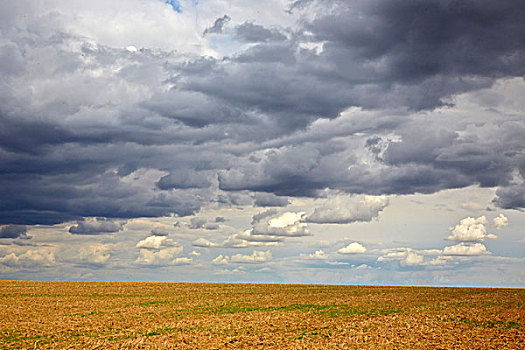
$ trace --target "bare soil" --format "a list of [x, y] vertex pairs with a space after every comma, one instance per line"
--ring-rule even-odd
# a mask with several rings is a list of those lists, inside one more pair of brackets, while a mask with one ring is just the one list
[[240, 284], [133, 283], [0, 281], [0, 348], [13, 349], [225, 349], [449, 349], [525, 349], [525, 289], [395, 287], [296, 285]]

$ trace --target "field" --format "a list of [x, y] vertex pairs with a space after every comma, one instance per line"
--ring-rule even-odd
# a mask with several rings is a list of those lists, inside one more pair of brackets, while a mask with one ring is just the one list
[[131, 283], [47, 282], [1, 281], [0, 286], [0, 348], [62, 348], [85, 349], [138, 348], [155, 349], [162, 348], [200, 349], [230, 348], [301, 349], [525, 349], [525, 289], [496, 289], [293, 285], [223, 284]]

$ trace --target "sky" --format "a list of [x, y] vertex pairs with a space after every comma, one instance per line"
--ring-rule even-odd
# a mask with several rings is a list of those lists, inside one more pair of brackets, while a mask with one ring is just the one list
[[523, 1], [381, 0], [212, 0], [16, 1], [0, 0], [0, 279], [136, 281], [259, 282], [343, 284], [525, 287], [525, 21]]

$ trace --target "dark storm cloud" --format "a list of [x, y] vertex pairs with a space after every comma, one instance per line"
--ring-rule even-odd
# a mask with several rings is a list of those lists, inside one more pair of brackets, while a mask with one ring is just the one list
[[84, 235], [94, 235], [110, 233], [114, 233], [122, 230], [126, 222], [111, 220], [104, 218], [94, 218], [92, 219], [86, 219], [79, 221], [74, 225], [70, 227], [69, 232], [73, 234]]
[[235, 38], [241, 41], [248, 42], [257, 42], [278, 41], [282, 41], [287, 38], [277, 29], [268, 29], [260, 25], [255, 24], [250, 22], [246, 22], [236, 27], [235, 28]]
[[210, 124], [223, 123], [245, 123], [251, 121], [249, 117], [243, 114], [239, 108], [233, 105], [224, 105], [216, 98], [207, 95], [199, 92], [184, 92], [172, 90], [171, 92], [153, 96], [149, 101], [143, 103], [144, 107], [167, 118], [176, 120], [191, 127], [203, 127]]
[[[438, 169], [448, 169], [460, 172], [471, 181], [484, 187], [505, 186], [509, 184], [513, 170], [523, 162], [522, 154], [524, 147], [522, 139], [525, 134], [525, 126], [520, 122], [510, 119], [497, 125], [489, 126], [492, 134], [484, 135], [484, 139], [480, 140], [478, 135], [484, 132], [488, 125], [469, 132], [469, 129], [457, 131], [447, 130], [447, 126], [439, 126], [432, 130], [426, 130], [424, 124], [415, 122], [399, 131], [404, 141], [390, 143], [384, 155], [384, 159], [387, 163], [397, 166], [403, 166], [407, 164], [417, 164], [431, 166]], [[472, 136], [460, 138], [459, 132]], [[420, 130], [425, 130], [424, 134]]]
[[[445, 125], [435, 121], [433, 116], [429, 115], [420, 121], [416, 120], [396, 126], [400, 140], [376, 137], [363, 138], [360, 144], [353, 147], [362, 150], [367, 149], [378, 164], [370, 164], [359, 159], [367, 156], [351, 153], [351, 146], [341, 147], [332, 141], [281, 147], [242, 159], [231, 170], [219, 172], [219, 186], [225, 190], [246, 189], [271, 192], [282, 195], [305, 196], [314, 196], [326, 187], [341, 190], [348, 193], [385, 194], [431, 193], [448, 188], [459, 188], [475, 184], [486, 187], [506, 186], [511, 182], [513, 169], [520, 164], [525, 129], [511, 120], [494, 125], [484, 121], [477, 127], [468, 126], [472, 121], [463, 122], [450, 118]], [[481, 140], [478, 135], [484, 135]]]
[[274, 209], [270, 209], [265, 211], [264, 211], [257, 214], [253, 215], [251, 224], [254, 225], [258, 222], [263, 221], [263, 220], [277, 215], [278, 211]]
[[237, 192], [223, 192], [218, 194], [216, 200], [219, 204], [226, 206], [245, 206], [253, 204], [253, 200], [249, 194], [245, 191], [239, 191]]
[[27, 235], [27, 230], [26, 226], [22, 225], [7, 225], [0, 228], [0, 238], [16, 238], [27, 239], [31, 238], [31, 237]]
[[[277, 48], [271, 45], [262, 44], [251, 48], [230, 63], [217, 64], [216, 68], [205, 73], [200, 72], [179, 76], [177, 83], [183, 89], [198, 92], [229, 106], [233, 106], [240, 111], [244, 111], [243, 118], [249, 121], [249, 116], [268, 118], [277, 127], [276, 131], [280, 133], [292, 131], [305, 126], [319, 116], [328, 117], [336, 117], [347, 105], [348, 94], [343, 90], [344, 86], [335, 81], [322, 82], [319, 77], [299, 70], [300, 65], [293, 64], [296, 60], [292, 53], [296, 50], [288, 44]], [[235, 120], [235, 114], [223, 114], [219, 108], [219, 113], [210, 116], [206, 123], [212, 123]], [[315, 86], [323, 86], [326, 94], [319, 94]], [[170, 102], [166, 107], [171, 108], [178, 108]], [[261, 55], [266, 55], [266, 60], [261, 59]], [[275, 52], [278, 58], [275, 63]]]
[[500, 186], [496, 192], [496, 197], [493, 202], [500, 208], [508, 209], [512, 209], [525, 208], [525, 186], [522, 180], [521, 184], [517, 184], [501, 187]]
[[[174, 58], [167, 54], [142, 51], [131, 57], [127, 51], [81, 45], [81, 51], [68, 54], [89, 57], [90, 65], [79, 64], [71, 73], [55, 78], [74, 79], [83, 74], [90, 75], [90, 69], [104, 69], [105, 65], [114, 64], [117, 59], [130, 61], [116, 76], [101, 75], [98, 79], [85, 79], [94, 86], [82, 86], [82, 79], [70, 90], [63, 92], [59, 84], [50, 87], [49, 92], [57, 101], [34, 108], [32, 100], [25, 100], [25, 94], [17, 95], [15, 89], [6, 89], [2, 97], [6, 102], [0, 107], [2, 156], [0, 160], [1, 202], [0, 223], [41, 223], [50, 224], [92, 216], [118, 217], [159, 216], [177, 212], [181, 215], [190, 215], [200, 206], [192, 188], [203, 183], [189, 184], [187, 180], [175, 183], [173, 178], [165, 178], [160, 184], [177, 190], [164, 194], [149, 190], [121, 179], [142, 167], [171, 170], [171, 161], [184, 169], [214, 167], [213, 162], [222, 163], [221, 156], [202, 150], [198, 156], [172, 145], [176, 143], [200, 142], [224, 138], [224, 130], [186, 130], [180, 125], [127, 106], [125, 100], [119, 108], [107, 101], [99, 105], [90, 104], [106, 95], [119, 94], [118, 86], [124, 87], [123, 94], [115, 99], [127, 98], [125, 90], [157, 84], [163, 70], [161, 62]], [[49, 55], [63, 55], [61, 46], [43, 46], [34, 50], [47, 50]], [[49, 78], [46, 74], [55, 74], [42, 70], [40, 75], [32, 76], [36, 84]], [[68, 45], [78, 44], [78, 38], [70, 37], [60, 40]], [[28, 50], [26, 66], [34, 64], [31, 50]], [[63, 98], [62, 94], [73, 94], [72, 99]], [[181, 148], [192, 149], [181, 144]]]
[[207, 176], [201, 172], [191, 172], [187, 169], [183, 169], [183, 171], [175, 171], [161, 178], [157, 183], [158, 188], [162, 190], [167, 190], [175, 188], [207, 188], [211, 186], [210, 175]]
[[372, 1], [338, 2], [339, 7], [336, 13], [317, 18], [306, 26], [318, 41], [326, 41], [327, 54], [334, 58], [351, 54], [358, 59], [381, 60], [382, 64], [376, 72], [381, 74], [383, 79], [402, 82], [418, 82], [431, 76], [452, 74], [457, 76], [470, 74], [484, 76], [524, 75], [525, 69], [521, 63], [524, 57], [525, 39], [525, 27], [521, 19], [525, 14], [525, 9], [521, 1], [508, 1], [504, 3], [492, 1], [453, 1], [449, 0], [389, 1]]
[[500, 208], [509, 209], [525, 209], [525, 157], [521, 156], [521, 167], [512, 174], [512, 178], [506, 185], [500, 186], [496, 192], [496, 197], [493, 202]]
[[227, 15], [222, 16], [224, 17], [217, 18], [212, 26], [204, 30], [203, 35], [205, 36], [209, 34], [218, 34], [222, 32], [224, 27], [231, 19], [231, 17]]
[[262, 44], [254, 46], [246, 50], [236, 58], [236, 61], [240, 63], [253, 63], [261, 62], [267, 64], [273, 62], [283, 64], [293, 64], [296, 60], [294, 50], [289, 45], [285, 44]]
[[340, 178], [347, 171], [344, 165], [349, 157], [353, 158], [351, 154], [341, 155], [340, 159], [338, 153], [344, 150], [328, 144], [323, 145], [315, 144], [298, 145], [283, 147], [265, 152], [259, 156], [246, 159], [240, 159], [232, 169], [219, 173], [219, 187], [224, 190], [234, 190], [249, 189], [253, 191], [270, 192], [283, 196], [291, 195], [296, 196], [315, 196], [316, 191], [323, 188], [335, 178]]
[[[489, 86], [497, 77], [523, 76], [525, 69], [521, 63], [525, 57], [525, 26], [522, 21], [525, 11], [519, 1], [507, 2], [503, 7], [490, 2], [466, 2], [460, 5], [443, 1], [386, 2], [382, 1], [358, 1], [353, 3], [337, 2], [337, 12], [319, 16], [303, 25], [312, 35], [304, 36], [300, 33], [278, 46], [262, 43], [254, 46], [230, 60], [217, 62], [211, 66], [181, 75], [176, 80], [181, 90], [197, 92], [221, 102], [221, 106], [235, 106], [240, 111], [257, 110], [289, 130], [303, 127], [318, 117], [334, 118], [351, 105], [369, 108], [402, 107], [415, 110], [432, 108], [446, 104], [445, 99], [457, 93]], [[318, 55], [309, 50], [299, 49], [299, 42], [305, 40], [321, 43], [323, 49]], [[207, 122], [230, 120], [219, 109], [219, 113]], [[165, 104], [165, 109], [177, 109], [177, 103]], [[247, 24], [236, 29], [252, 28]]]
[[[499, 186], [495, 204], [505, 208], [523, 208], [523, 183], [512, 179], [516, 169], [523, 171], [523, 141], [525, 134], [522, 118], [501, 114], [496, 117], [463, 122], [446, 116], [446, 109], [431, 116], [414, 112], [453, 104], [455, 94], [492, 86], [496, 79], [525, 76], [525, 10], [521, 1], [350, 1], [297, 1], [290, 10], [307, 13], [296, 29], [267, 28], [252, 22], [244, 23], [223, 34], [249, 45], [243, 50], [225, 58], [191, 57], [152, 49], [128, 50], [106, 46], [69, 33], [60, 25], [61, 12], [32, 13], [33, 5], [2, 4], [0, 68], [0, 224], [49, 224], [91, 217], [124, 218], [195, 214], [204, 204], [241, 205], [285, 205], [285, 200], [274, 195], [319, 196], [319, 190], [330, 188], [349, 193], [387, 194], [426, 193], [472, 185]], [[221, 32], [229, 17], [220, 17], [206, 33]]]
[[254, 205], [260, 207], [270, 207], [272, 206], [283, 207], [287, 206], [290, 202], [288, 198], [284, 197], [280, 197], [275, 195], [271, 193], [259, 193], [259, 192], [254, 195]]
[[290, 13], [297, 9], [302, 9], [312, 4], [315, 0], [296, 0], [298, 1], [293, 1], [291, 5], [289, 7], [287, 11]]
[[194, 213], [200, 206], [199, 202], [207, 195], [202, 191], [190, 189], [186, 190], [177, 190], [161, 193], [123, 181], [114, 171], [91, 176], [74, 173], [69, 174], [37, 176], [32, 174], [16, 176], [5, 175], [0, 178], [5, 186], [0, 191], [5, 200], [0, 203], [1, 212], [0, 223], [26, 223], [31, 224], [40, 223], [51, 224], [80, 218], [86, 216], [93, 216], [119, 218], [126, 218], [146, 216], [151, 217], [170, 215], [170, 213], [177, 213], [182, 216]]

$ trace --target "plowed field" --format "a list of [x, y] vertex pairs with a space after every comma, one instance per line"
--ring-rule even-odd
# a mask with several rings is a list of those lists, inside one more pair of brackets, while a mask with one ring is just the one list
[[128, 348], [161, 349], [166, 348], [197, 349], [235, 348], [286, 349], [525, 349], [525, 289], [501, 289], [293, 285], [235, 284], [122, 283], [2, 281], [0, 285], [0, 348], [40, 348], [105, 349]]

